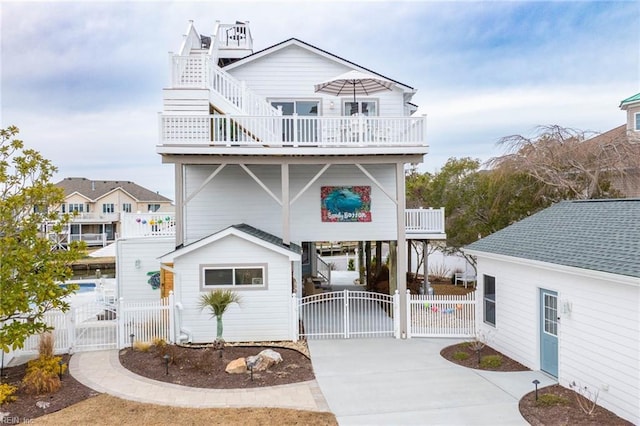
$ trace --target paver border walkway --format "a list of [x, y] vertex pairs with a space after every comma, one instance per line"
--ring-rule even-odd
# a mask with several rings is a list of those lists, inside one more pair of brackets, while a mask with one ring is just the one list
[[171, 406], [195, 408], [231, 408], [254, 407], [271, 407], [326, 412], [330, 410], [316, 380], [264, 388], [234, 389], [211, 389], [195, 388], [152, 380], [135, 374], [120, 365], [118, 350], [75, 353], [71, 358], [69, 371], [74, 378], [83, 384], [97, 391], [133, 401]]

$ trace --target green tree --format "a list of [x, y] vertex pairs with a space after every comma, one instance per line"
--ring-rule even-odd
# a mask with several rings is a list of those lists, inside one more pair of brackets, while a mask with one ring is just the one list
[[199, 305], [201, 310], [208, 309], [211, 311], [212, 317], [216, 317], [217, 327], [216, 341], [223, 341], [222, 334], [223, 336], [223, 325], [222, 318], [229, 306], [233, 303], [240, 303], [241, 297], [234, 292], [229, 290], [217, 290], [200, 295], [200, 304]]
[[63, 298], [75, 290], [74, 286], [63, 287], [58, 284], [72, 277], [71, 264], [82, 256], [82, 244], [70, 244], [67, 250], [55, 250], [55, 244], [48, 238], [46, 227], [57, 233], [61, 232], [70, 219], [70, 215], [60, 215], [56, 210], [64, 200], [64, 192], [49, 181], [57, 169], [36, 150], [25, 148], [23, 141], [16, 138], [19, 132], [18, 127], [12, 126], [0, 130], [0, 349], [4, 351], [22, 347], [29, 336], [49, 330], [44, 320], [44, 313], [54, 309], [67, 310], [70, 306]]

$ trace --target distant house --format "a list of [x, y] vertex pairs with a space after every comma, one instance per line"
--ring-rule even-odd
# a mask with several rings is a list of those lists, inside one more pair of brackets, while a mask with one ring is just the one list
[[540, 369], [557, 378], [560, 384], [567, 387], [574, 382], [591, 390], [599, 390], [599, 404], [637, 425], [640, 421], [640, 199], [564, 201], [473, 243], [465, 248], [466, 253], [477, 256], [478, 290], [482, 301], [477, 312], [478, 330], [488, 336], [491, 346], [532, 369]]
[[126, 213], [153, 213], [174, 212], [174, 207], [171, 200], [155, 192], [129, 181], [92, 180], [79, 177], [69, 177], [55, 184], [64, 190], [65, 200], [58, 210], [62, 213], [77, 212], [68, 230], [68, 241], [83, 240], [88, 245], [105, 245], [116, 240], [121, 232], [121, 214]]
[[[619, 108], [627, 112], [627, 118], [626, 123], [603, 133], [586, 142], [591, 144], [606, 143], [613, 141], [626, 140], [635, 141], [640, 144], [640, 92], [621, 101]], [[634, 167], [634, 168], [625, 170], [625, 175], [622, 177], [617, 175], [611, 176], [611, 185], [625, 197], [640, 197], [640, 168]]]

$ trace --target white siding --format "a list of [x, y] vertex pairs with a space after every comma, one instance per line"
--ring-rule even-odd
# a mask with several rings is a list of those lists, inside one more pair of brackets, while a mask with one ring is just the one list
[[[339, 97], [314, 92], [314, 85], [344, 73], [352, 69], [300, 47], [292, 45], [228, 71], [239, 80], [244, 80], [249, 88], [268, 99], [293, 99], [322, 100], [322, 115], [342, 115], [341, 106], [343, 100], [350, 100], [354, 97], [348, 95]], [[358, 100], [372, 100], [377, 99], [379, 104], [379, 116], [404, 116], [403, 91], [395, 87], [393, 90], [377, 93], [367, 97], [357, 97]], [[332, 111], [329, 107], [330, 101], [334, 101], [335, 107]]]
[[292, 335], [290, 324], [291, 306], [291, 263], [287, 257], [261, 246], [256, 245], [236, 236], [228, 236], [196, 251], [177, 258], [174, 263], [176, 274], [174, 278], [177, 300], [181, 301], [184, 307], [182, 315], [182, 327], [189, 329], [193, 334], [193, 341], [199, 343], [212, 342], [216, 336], [216, 321], [207, 310], [201, 311], [198, 306], [200, 293], [200, 264], [268, 264], [266, 289], [250, 289], [237, 291], [241, 298], [241, 305], [233, 304], [223, 316], [224, 336], [225, 341], [247, 341], [290, 340]]
[[[174, 250], [175, 246], [175, 239], [171, 237], [163, 238], [155, 237], [151, 238], [118, 239], [116, 248], [117, 252], [116, 273], [118, 285], [118, 295], [126, 301], [160, 300], [160, 289], [153, 289], [148, 283], [149, 277], [146, 273], [160, 270], [160, 262], [157, 258]], [[136, 263], [139, 259], [139, 268], [136, 267]]]
[[[481, 301], [483, 292], [482, 274], [493, 275], [496, 279], [496, 328], [482, 323], [483, 305], [478, 310], [478, 327], [490, 335], [489, 344], [510, 357], [533, 369], [540, 369], [539, 315], [539, 288], [558, 292], [560, 318], [558, 342], [559, 348], [559, 383], [567, 387], [573, 381], [594, 390], [600, 389], [599, 404], [636, 424], [640, 424], [640, 285], [631, 285], [601, 280], [590, 277], [487, 259], [478, 257], [479, 295]], [[567, 302], [571, 307], [571, 313], [563, 313], [563, 306]]]
[[[354, 165], [332, 165], [290, 208], [291, 241], [396, 240], [397, 232], [395, 203]], [[240, 167], [234, 165], [226, 167], [196, 196], [186, 205], [185, 226], [186, 242], [192, 242], [234, 224], [245, 223], [277, 236], [282, 236], [281, 206]], [[371, 186], [371, 205], [372, 221], [367, 223], [322, 223], [321, 218], [320, 186], [339, 186], [364, 185]], [[322, 167], [321, 165], [291, 165], [290, 170], [290, 191], [292, 199], [308, 184]], [[280, 165], [250, 165], [250, 170], [281, 200]], [[185, 182], [187, 196], [198, 189], [203, 182], [218, 166], [191, 165], [186, 167]], [[388, 192], [395, 196], [395, 165], [366, 165], [365, 167]]]

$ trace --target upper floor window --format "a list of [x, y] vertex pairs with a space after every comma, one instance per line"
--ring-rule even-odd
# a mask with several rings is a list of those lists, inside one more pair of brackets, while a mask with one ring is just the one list
[[495, 277], [487, 275], [483, 275], [484, 291], [484, 322], [491, 325], [495, 327], [496, 323], [496, 298]]
[[639, 131], [640, 131], [640, 113], [635, 113], [634, 118], [635, 116], [634, 130]]
[[160, 207], [160, 204], [148, 204], [148, 212], [155, 212], [159, 211]]
[[113, 203], [104, 203], [106, 204], [102, 204], [102, 212], [105, 213], [115, 213], [115, 207]]
[[344, 107], [345, 115], [350, 115], [359, 114], [367, 116], [378, 116], [377, 107], [377, 101], [359, 101], [355, 102], [351, 101], [344, 102]]
[[68, 212], [71, 213], [76, 212], [80, 213], [84, 212], [84, 204], [80, 203], [69, 203], [68, 206]]
[[132, 211], [132, 207], [131, 203], [123, 203], [122, 207], [122, 211], [126, 213], [131, 213]]

